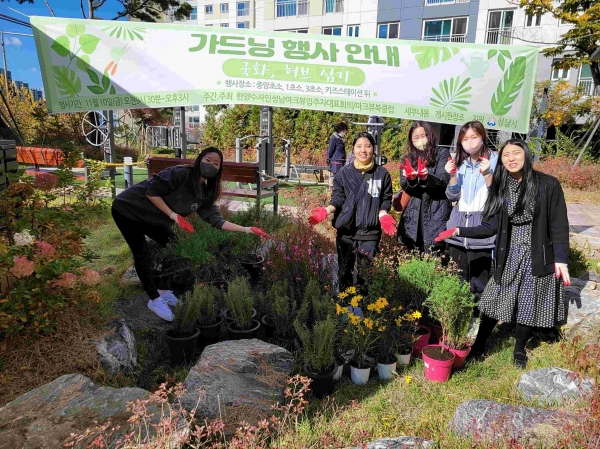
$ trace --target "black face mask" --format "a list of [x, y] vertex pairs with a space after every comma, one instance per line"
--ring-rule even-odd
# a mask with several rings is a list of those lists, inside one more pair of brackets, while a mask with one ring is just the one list
[[200, 165], [200, 176], [205, 179], [208, 180], [215, 178], [218, 172], [218, 170], [214, 165], [201, 162]]

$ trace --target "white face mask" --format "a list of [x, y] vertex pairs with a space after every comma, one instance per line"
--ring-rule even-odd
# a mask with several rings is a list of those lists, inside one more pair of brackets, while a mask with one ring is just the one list
[[481, 149], [483, 144], [482, 139], [470, 139], [470, 140], [462, 142], [462, 146], [466, 153], [470, 155], [471, 155], [477, 152]]
[[428, 139], [427, 138], [423, 138], [413, 142], [413, 145], [420, 151], [424, 151], [426, 148], [428, 143]]

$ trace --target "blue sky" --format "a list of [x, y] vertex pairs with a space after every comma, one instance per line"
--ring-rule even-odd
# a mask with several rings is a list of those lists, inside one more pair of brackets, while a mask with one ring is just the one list
[[[40, 68], [33, 37], [5, 35], [6, 54], [8, 70], [12, 72], [12, 78], [29, 83], [30, 87], [42, 89], [43, 85], [40, 72]], [[8, 8], [11, 8], [29, 16], [35, 15], [44, 16], [51, 16], [43, 0], [35, 0], [34, 4], [27, 3], [20, 5], [15, 1], [5, 1], [0, 4], [0, 13], [23, 20], [28, 22], [28, 18]], [[48, 0], [57, 17], [82, 18], [79, 0]], [[101, 9], [97, 11], [98, 18], [112, 19], [120, 9], [121, 5], [115, 0], [107, 0]], [[31, 34], [31, 29], [0, 19], [0, 30], [4, 31]], [[0, 60], [0, 68], [3, 65]]]

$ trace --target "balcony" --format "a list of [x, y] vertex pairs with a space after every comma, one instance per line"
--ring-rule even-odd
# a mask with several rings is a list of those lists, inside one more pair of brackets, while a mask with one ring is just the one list
[[426, 36], [422, 36], [422, 41], [439, 42], [466, 43], [466, 34], [456, 34], [454, 35], [442, 35]]
[[469, 0], [425, 0], [425, 6], [437, 6], [442, 5], [457, 4], [468, 3], [471, 1]]
[[237, 16], [240, 17], [245, 16], [249, 16], [250, 14], [250, 8], [238, 8], [237, 11]]
[[500, 29], [490, 29], [486, 30], [486, 39], [485, 43], [495, 45], [511, 45], [513, 40], [513, 28], [502, 28]]
[[276, 18], [290, 17], [307, 16], [309, 7], [309, 0], [278, 0], [275, 6], [276, 11]]
[[580, 79], [578, 82], [578, 87], [580, 87], [584, 96], [589, 96], [587, 97], [596, 96], [594, 83], [592, 79]]
[[344, 11], [344, 0], [324, 0], [324, 8], [323, 10], [324, 14], [328, 14], [343, 13]]

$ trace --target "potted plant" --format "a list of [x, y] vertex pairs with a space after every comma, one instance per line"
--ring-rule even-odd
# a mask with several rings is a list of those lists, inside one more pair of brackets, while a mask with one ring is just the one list
[[298, 312], [298, 307], [296, 301], [288, 295], [287, 285], [287, 281], [281, 283], [275, 284], [271, 289], [268, 296], [271, 301], [271, 315], [275, 329], [273, 336], [277, 344], [290, 350], [294, 348], [295, 333], [293, 323], [297, 316]]
[[200, 314], [200, 302], [198, 297], [191, 292], [187, 292], [181, 301], [179, 301], [175, 309], [173, 326], [166, 334], [166, 338], [169, 349], [171, 363], [174, 365], [180, 365], [184, 363], [190, 363], [193, 358], [197, 339], [201, 331], [195, 328], [196, 322]]
[[393, 326], [394, 316], [398, 313], [396, 308], [392, 308], [386, 298], [381, 297], [367, 305], [367, 312], [377, 316], [374, 320], [374, 328], [379, 334], [378, 340], [375, 352], [376, 356], [376, 368], [380, 379], [391, 379], [395, 373], [396, 369], [397, 359], [395, 354], [398, 341], [398, 335], [397, 328]]
[[[443, 341], [448, 341], [448, 331], [460, 320], [464, 314], [472, 314], [467, 309], [471, 310], [474, 305], [473, 298], [468, 284], [460, 280], [459, 276], [451, 275], [441, 275], [436, 280], [433, 288], [425, 303], [429, 309], [432, 316], [440, 322], [443, 332]], [[431, 380], [444, 382], [448, 380], [455, 360], [455, 355], [442, 345], [429, 345], [423, 349], [423, 357], [425, 364], [425, 376]]]
[[319, 398], [325, 397], [333, 392], [334, 385], [333, 378], [338, 369], [334, 354], [334, 345], [336, 334], [336, 322], [329, 316], [326, 320], [316, 322], [312, 330], [311, 330], [303, 323], [296, 320], [293, 325], [302, 343], [302, 350], [303, 368], [308, 377], [312, 380], [310, 388], [315, 396]]
[[200, 347], [202, 348], [209, 344], [216, 343], [219, 339], [223, 317], [218, 311], [216, 305], [221, 293], [217, 287], [210, 285], [205, 285], [196, 283], [191, 294], [199, 302], [199, 313], [197, 321], [197, 327], [200, 332], [200, 337], [198, 340]]
[[263, 256], [259, 254], [259, 249], [261, 245], [261, 241], [258, 236], [247, 234], [240, 234], [240, 243], [241, 243], [238, 256], [238, 260], [242, 268], [248, 275], [252, 285], [256, 285], [263, 270], [264, 258]]
[[456, 297], [457, 306], [461, 311], [457, 313], [453, 322], [448, 327], [446, 333], [441, 337], [445, 347], [451, 351], [455, 356], [453, 369], [459, 369], [464, 367], [466, 357], [469, 355], [471, 348], [468, 337], [467, 337], [471, 323], [473, 312], [474, 304], [474, 297], [470, 290], [468, 283], [462, 282], [460, 288], [454, 284], [454, 291], [448, 292]]
[[[427, 343], [429, 337], [427, 333], [420, 335], [427, 329], [417, 323], [422, 314], [417, 311], [409, 311], [398, 315], [394, 320], [397, 332], [396, 356], [399, 364], [405, 366], [410, 364], [411, 356], [414, 350], [420, 352]], [[416, 343], [421, 339], [423, 340], [419, 343]]]
[[225, 294], [225, 302], [234, 321], [228, 323], [228, 330], [234, 340], [256, 338], [261, 324], [253, 318], [255, 311], [253, 307], [254, 303], [254, 298], [248, 280], [243, 277], [236, 277], [229, 285], [228, 291]]

